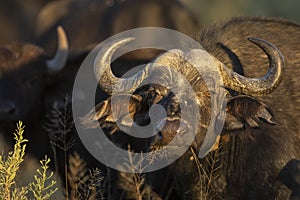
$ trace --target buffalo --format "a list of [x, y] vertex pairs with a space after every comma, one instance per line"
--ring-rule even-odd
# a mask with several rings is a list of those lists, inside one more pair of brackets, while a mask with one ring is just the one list
[[[146, 125], [151, 122], [148, 112], [153, 105], [160, 105], [166, 110], [166, 117], [156, 122], [155, 136], [142, 141], [132, 140], [130, 145], [144, 146], [135, 142], [144, 142], [150, 149], [157, 146], [161, 148], [170, 143], [175, 136], [179, 135], [179, 140], [175, 142], [175, 146], [179, 147], [187, 144], [183, 142], [190, 131], [196, 130], [196, 135], [185, 154], [166, 168], [147, 174], [147, 180], [155, 192], [163, 198], [182, 199], [200, 199], [204, 198], [223, 199], [285, 199], [297, 196], [298, 192], [294, 183], [288, 184], [286, 180], [297, 180], [297, 171], [293, 170], [292, 177], [282, 178], [281, 172], [290, 161], [300, 158], [299, 108], [297, 104], [300, 98], [298, 75], [300, 67], [300, 25], [294, 22], [278, 18], [236, 17], [224, 22], [218, 23], [202, 30], [199, 38], [199, 42], [212, 58], [213, 66], [208, 73], [200, 74], [192, 64], [196, 60], [207, 59], [202, 50], [196, 49], [188, 51], [174, 50], [168, 51], [160, 55], [151, 63], [147, 64], [144, 69], [128, 78], [117, 78], [111, 71], [110, 60], [116, 50], [132, 40], [132, 37], [114, 41], [103, 48], [98, 57], [96, 68], [104, 68], [99, 84], [101, 88], [109, 94], [117, 96], [114, 111], [118, 111], [116, 116], [112, 114], [112, 101], [111, 97], [95, 106], [95, 113], [91, 112], [84, 117], [83, 122], [87, 127], [93, 127], [99, 124], [105, 129], [110, 137], [121, 132], [120, 126], [131, 128], [135, 124]], [[170, 71], [174, 71], [182, 75], [190, 84], [197, 96], [190, 96], [182, 81], [171, 76]], [[220, 131], [218, 127], [209, 128], [210, 122], [217, 123], [222, 112], [220, 110], [226, 111], [224, 125]], [[180, 111], [195, 104], [199, 110], [199, 114], [194, 112], [184, 116]], [[206, 76], [210, 77], [213, 72], [223, 79], [223, 84], [217, 88], [219, 79], [212, 79], [211, 83], [205, 83]], [[130, 95], [129, 108], [129, 115], [124, 115], [124, 97]], [[224, 102], [219, 108], [211, 107], [210, 103], [214, 100]], [[161, 80], [167, 83], [173, 81], [171, 85], [152, 84], [151, 80]], [[198, 126], [194, 125], [193, 120], [197, 114], [201, 115]], [[173, 85], [177, 85], [182, 91], [178, 94], [171, 92], [176, 89]], [[115, 93], [113, 89], [115, 84], [121, 93]], [[224, 91], [224, 95], [218, 95], [220, 90]], [[205, 70], [207, 66], [196, 66]], [[185, 100], [184, 104], [180, 101], [183, 96]], [[139, 150], [147, 151], [143, 147]], [[126, 141], [122, 146], [128, 145]]]
[[12, 138], [11, 136], [7, 136], [9, 132], [12, 132], [16, 122], [19, 120], [23, 120], [26, 124], [27, 130], [24, 136], [30, 140], [29, 144], [32, 150], [31, 153], [41, 158], [45, 153], [46, 147], [49, 143], [47, 137], [42, 129], [42, 124], [45, 113], [44, 106], [47, 93], [47, 89], [56, 78], [58, 72], [62, 71], [66, 64], [68, 53], [68, 42], [65, 32], [62, 27], [58, 27], [57, 31], [58, 35], [58, 49], [52, 60], [42, 48], [32, 44], [20, 43], [15, 43], [8, 45], [1, 45], [0, 50], [0, 90], [1, 94], [0, 99], [0, 117], [1, 131], [5, 133], [7, 138]]

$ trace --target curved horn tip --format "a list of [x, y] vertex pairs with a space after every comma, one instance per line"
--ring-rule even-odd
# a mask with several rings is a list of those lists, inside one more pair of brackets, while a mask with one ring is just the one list
[[263, 77], [259, 78], [247, 78], [236, 73], [232, 71], [229, 75], [225, 71], [223, 78], [226, 82], [228, 88], [250, 95], [264, 95], [268, 94], [272, 92], [276, 89], [280, 82], [282, 78], [282, 74], [284, 69], [284, 58], [281, 52], [275, 45], [270, 42], [263, 39], [252, 37], [246, 38], [259, 47], [264, 51], [267, 56], [269, 60], [269, 69], [267, 73]]
[[122, 41], [126, 43], [132, 41], [136, 39], [133, 37], [125, 37], [127, 38], [123, 38], [119, 40], [118, 39], [118, 43], [120, 41], [121, 42]]
[[275, 45], [268, 41], [260, 38], [252, 37], [250, 37], [246, 39], [250, 40], [249, 41], [257, 45], [263, 49], [265, 52], [265, 48], [263, 48], [267, 45], [271, 47], [281, 54], [281, 53], [277, 47]]
[[[110, 62], [112, 56], [117, 49], [127, 43], [136, 39], [133, 37], [128, 37], [126, 38], [125, 38], [114, 40], [105, 45], [99, 52], [95, 60], [94, 66], [97, 68], [97, 64], [100, 60], [101, 61], [105, 60], [106, 62]], [[105, 63], [100, 63], [103, 64]]]
[[252, 42], [255, 43], [259, 41], [264, 41], [264, 40], [259, 38], [253, 37], [248, 37], [247, 39]]
[[133, 37], [127, 37], [125, 38], [114, 40], [107, 45], [105, 45], [111, 48], [111, 49], [115, 50], [119, 47], [136, 39]]
[[[106, 70], [111, 71], [110, 66], [111, 59], [113, 55], [118, 48], [131, 41], [135, 40], [135, 38], [131, 37], [126, 37], [128, 38], [117, 39], [110, 42], [106, 44], [105, 45], [99, 52], [96, 57], [94, 64], [94, 67], [97, 75], [98, 73], [97, 71], [103, 67], [101, 66], [104, 66], [109, 65], [107, 70], [106, 68]], [[113, 75], [111, 78], [115, 79], [115, 77]]]
[[[109, 63], [110, 64], [111, 59], [114, 53], [118, 48], [131, 41], [135, 40], [136, 39], [132, 37], [129, 37], [125, 38], [114, 40], [106, 44], [105, 45], [99, 52], [96, 57], [94, 64], [94, 69], [95, 67], [96, 71], [103, 66], [104, 66]], [[110, 65], [108, 68], [109, 68], [110, 71]]]
[[53, 74], [62, 70], [65, 65], [67, 61], [69, 49], [68, 39], [67, 38], [66, 33], [62, 26], [58, 26], [57, 29], [57, 33], [58, 41], [57, 50], [55, 55], [53, 59], [47, 61], [46, 63], [48, 68], [48, 72], [49, 74]]
[[[124, 38], [119, 38], [111, 41], [105, 44], [104, 45], [98, 53], [94, 62], [94, 71], [100, 86], [106, 93], [111, 94], [113, 93], [113, 86], [118, 83], [122, 83], [122, 90], [134, 90], [137, 85], [138, 82], [145, 78], [145, 75], [147, 71], [146, 69], [141, 70], [141, 71], [134, 75], [128, 78], [119, 78], [114, 75], [111, 69], [111, 65], [113, 54], [121, 47], [127, 43], [136, 39], [133, 37], [128, 37]], [[143, 74], [143, 76], [140, 75]]]
[[59, 48], [62, 49], [64, 49], [68, 51], [69, 47], [68, 41], [65, 30], [64, 29], [60, 24], [57, 28], [57, 34], [59, 42], [58, 45], [59, 43]]
[[282, 65], [284, 64], [284, 57], [279, 49], [272, 43], [266, 40], [260, 38], [251, 37], [247, 38], [247, 39], [261, 48], [268, 56], [269, 58], [271, 55], [268, 49], [269, 46], [269, 49], [272, 49], [272, 53], [278, 56], [278, 58]]
[[262, 48], [266, 45], [271, 46], [274, 48], [275, 47], [277, 49], [273, 44], [263, 39], [254, 37], [250, 37], [246, 39], [250, 40], [249, 41], [257, 45], [263, 49], [265, 48]]

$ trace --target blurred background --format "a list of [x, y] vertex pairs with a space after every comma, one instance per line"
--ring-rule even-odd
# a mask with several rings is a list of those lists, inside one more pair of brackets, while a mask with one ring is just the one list
[[[233, 16], [244, 15], [271, 17], [280, 17], [292, 20], [300, 23], [300, 0], [222, 0], [180, 0], [185, 6], [189, 8], [199, 21], [200, 26], [207, 26], [217, 21], [229, 18]], [[16, 40], [21, 41], [32, 41], [34, 33], [36, 19], [39, 13], [44, 6], [52, 2], [57, 2], [59, 1], [43, 0], [0, 0], [0, 43], [9, 43]], [[107, 5], [112, 5], [116, 2], [129, 1], [127, 0], [98, 0], [106, 2]], [[61, 11], [59, 11], [53, 14], [59, 15]], [[60, 0], [67, 2], [68, 0]]]
[[299, 23], [300, 21], [300, 0], [237, 0], [180, 0], [185, 4], [186, 4], [202, 23], [208, 25], [214, 22], [234, 16], [243, 15], [257, 16], [264, 17], [280, 17], [288, 19], [293, 20]]

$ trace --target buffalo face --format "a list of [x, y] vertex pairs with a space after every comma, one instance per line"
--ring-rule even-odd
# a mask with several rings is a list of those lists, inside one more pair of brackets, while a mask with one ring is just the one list
[[0, 106], [0, 121], [14, 121], [19, 119], [23, 119], [30, 110], [32, 108], [38, 103], [35, 99], [40, 99], [44, 85], [43, 81], [45, 78], [45, 66], [42, 61], [46, 59], [46, 57], [41, 49], [35, 46], [31, 45], [10, 45], [12, 46], [1, 47], [0, 51], [1, 61], [1, 69], [0, 89], [1, 93]]
[[[89, 114], [85, 117], [84, 122], [88, 127], [96, 126], [99, 121], [101, 127], [110, 128], [112, 134], [120, 130], [120, 126], [131, 128], [137, 124], [144, 124], [151, 123], [150, 114], [151, 107], [155, 105], [159, 105], [165, 109], [165, 116], [158, 121], [153, 122], [155, 136], [151, 137], [152, 146], [158, 145], [163, 146], [171, 143], [175, 136], [180, 135], [174, 144], [180, 146], [191, 145], [184, 142], [190, 138], [189, 132], [196, 131], [196, 135], [191, 144], [194, 149], [199, 152], [199, 156], [203, 157], [209, 152], [216, 148], [221, 138], [221, 133], [242, 129], [247, 127], [254, 128], [258, 126], [257, 121], [263, 121], [273, 125], [271, 111], [268, 107], [249, 95], [264, 95], [270, 93], [277, 87], [280, 82], [284, 64], [282, 55], [278, 49], [272, 44], [261, 39], [251, 38], [250, 41], [262, 48], [268, 56], [270, 64], [268, 73], [264, 77], [258, 78], [247, 78], [236, 73], [229, 69], [221, 62], [213, 57], [211, 59], [212, 67], [202, 66], [194, 66], [195, 60], [207, 59], [203, 56], [202, 50], [192, 50], [188, 52], [183, 52], [179, 50], [172, 50], [161, 55], [157, 59], [150, 63], [142, 70], [129, 78], [119, 78], [114, 76], [109, 65], [112, 55], [117, 48], [133, 39], [127, 37], [126, 39], [115, 41], [104, 47], [97, 57], [96, 70], [101, 68], [100, 87], [106, 92], [112, 95], [116, 98], [126, 95], [132, 94], [131, 99], [128, 104], [120, 98], [116, 107], [114, 117], [111, 108], [113, 105], [110, 98], [96, 106], [96, 114]], [[224, 128], [215, 126], [222, 116], [222, 110], [227, 112]], [[225, 88], [231, 89], [244, 94], [236, 97], [231, 96], [228, 90], [224, 90], [223, 95], [219, 95], [221, 90]], [[181, 76], [185, 78], [192, 89], [194, 97], [184, 84]], [[221, 85], [218, 80], [211, 77], [215, 73], [224, 81]], [[190, 108], [193, 112], [188, 115], [183, 116], [183, 110]], [[152, 82], [158, 80], [163, 84], [152, 84]], [[171, 70], [180, 75], [175, 78]], [[192, 121], [196, 118], [200, 120], [196, 124]], [[210, 106], [214, 102], [219, 102], [213, 107]], [[115, 85], [118, 92], [113, 89]], [[129, 105], [127, 109], [124, 105]], [[149, 132], [149, 136], [153, 134]]]
[[59, 41], [58, 46], [58, 50], [55, 56], [52, 60], [46, 60], [48, 59], [43, 49], [31, 44], [15, 44], [0, 47], [0, 94], [1, 92], [0, 101], [0, 122], [13, 122], [22, 119], [22, 120], [27, 119], [31, 114], [39, 112], [42, 98], [49, 74], [54, 74], [62, 69], [66, 62], [68, 45], [65, 34], [62, 28], [58, 28]]

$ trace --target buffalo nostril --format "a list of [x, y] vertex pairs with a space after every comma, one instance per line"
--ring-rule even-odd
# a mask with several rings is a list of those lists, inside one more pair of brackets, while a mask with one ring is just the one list
[[5, 102], [7, 103], [2, 103], [0, 106], [0, 114], [4, 114], [8, 115], [7, 114], [11, 115], [15, 113], [16, 109], [16, 107], [15, 103], [11, 102]]
[[161, 139], [162, 139], [163, 136], [161, 132], [159, 131], [157, 134], [160, 140]]

